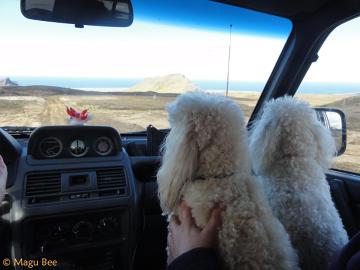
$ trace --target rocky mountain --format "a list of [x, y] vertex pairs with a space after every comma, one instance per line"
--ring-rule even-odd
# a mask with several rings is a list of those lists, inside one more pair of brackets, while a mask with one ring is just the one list
[[[166, 76], [147, 78], [143, 80], [143, 81], [128, 89], [126, 91], [112, 92], [113, 95], [137, 94], [146, 95], [154, 95], [155, 93], [161, 95], [176, 95], [188, 91], [199, 89], [198, 87], [182, 74], [171, 74]], [[33, 95], [37, 96], [46, 95], [84, 95], [85, 91], [68, 88], [50, 86], [42, 85], [20, 86], [9, 78], [0, 79], [0, 95], [24, 95], [28, 96]], [[94, 91], [86, 91], [86, 95], [105, 95], [109, 93]]]
[[11, 78], [5, 77], [7, 78], [3, 78], [1, 79], [0, 77], [0, 86], [4, 87], [5, 85], [5, 87], [12, 86], [18, 86], [18, 83], [15, 82], [10, 79]]
[[166, 76], [147, 78], [141, 82], [132, 87], [127, 91], [132, 92], [147, 92], [168, 93], [180, 93], [188, 91], [192, 91], [198, 89], [198, 87], [182, 74], [171, 74]]

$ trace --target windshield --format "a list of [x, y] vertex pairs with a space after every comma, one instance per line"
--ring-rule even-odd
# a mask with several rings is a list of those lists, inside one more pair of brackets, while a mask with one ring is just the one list
[[76, 28], [72, 25], [28, 20], [20, 14], [20, 0], [2, 0], [0, 4], [0, 96], [0, 126], [28, 126], [61, 125], [69, 123], [69, 117], [66, 113], [66, 107], [71, 107], [80, 112], [87, 108], [90, 116], [87, 125], [110, 125], [121, 132], [142, 131], [150, 124], [158, 128], [167, 128], [168, 124], [165, 106], [180, 93], [197, 89], [225, 95], [227, 87], [229, 95], [241, 105], [247, 117], [249, 117], [268, 78], [291, 30], [291, 24], [288, 20], [206, 0], [196, 1], [185, 0], [171, 1], [133, 1], [134, 23], [128, 28], [94, 27], [86, 26], [82, 29]]

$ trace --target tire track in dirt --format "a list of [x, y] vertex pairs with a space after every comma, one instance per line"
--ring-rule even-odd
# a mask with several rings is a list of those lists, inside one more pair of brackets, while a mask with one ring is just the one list
[[54, 96], [46, 98], [46, 105], [44, 110], [41, 116], [42, 125], [64, 125], [68, 124], [67, 122], [66, 105], [62, 102], [58, 96]]

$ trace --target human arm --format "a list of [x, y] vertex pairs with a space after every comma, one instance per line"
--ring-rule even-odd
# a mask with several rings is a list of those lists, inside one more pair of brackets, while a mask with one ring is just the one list
[[221, 213], [223, 209], [217, 206], [213, 209], [207, 224], [203, 229], [197, 227], [191, 214], [191, 210], [184, 201], [180, 206], [179, 217], [173, 216], [170, 221], [168, 239], [168, 244], [170, 256], [169, 264], [167, 270], [189, 270], [195, 269], [200, 270], [204, 269], [211, 270], [216, 270], [221, 269], [221, 263], [216, 251], [218, 230], [221, 223]]
[[358, 232], [338, 253], [334, 260], [329, 268], [329, 270], [356, 270], [360, 269], [360, 232]]
[[0, 155], [0, 203], [3, 200], [5, 193], [7, 177], [7, 168], [4, 162], [2, 157]]

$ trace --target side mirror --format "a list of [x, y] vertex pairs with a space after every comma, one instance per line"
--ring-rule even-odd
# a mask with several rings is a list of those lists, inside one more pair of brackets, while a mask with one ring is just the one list
[[85, 25], [105, 26], [116, 27], [126, 27], [131, 25], [133, 21], [133, 12], [132, 5], [130, 0], [21, 0], [21, 11], [24, 16], [29, 19], [44, 21], [56, 22], [73, 24], [77, 27], [81, 28]]
[[317, 116], [319, 120], [324, 126], [330, 130], [336, 142], [337, 152], [337, 156], [341, 155], [345, 152], [346, 148], [347, 133], [346, 128], [346, 118], [344, 112], [338, 109], [330, 108], [314, 108], [316, 112]]

